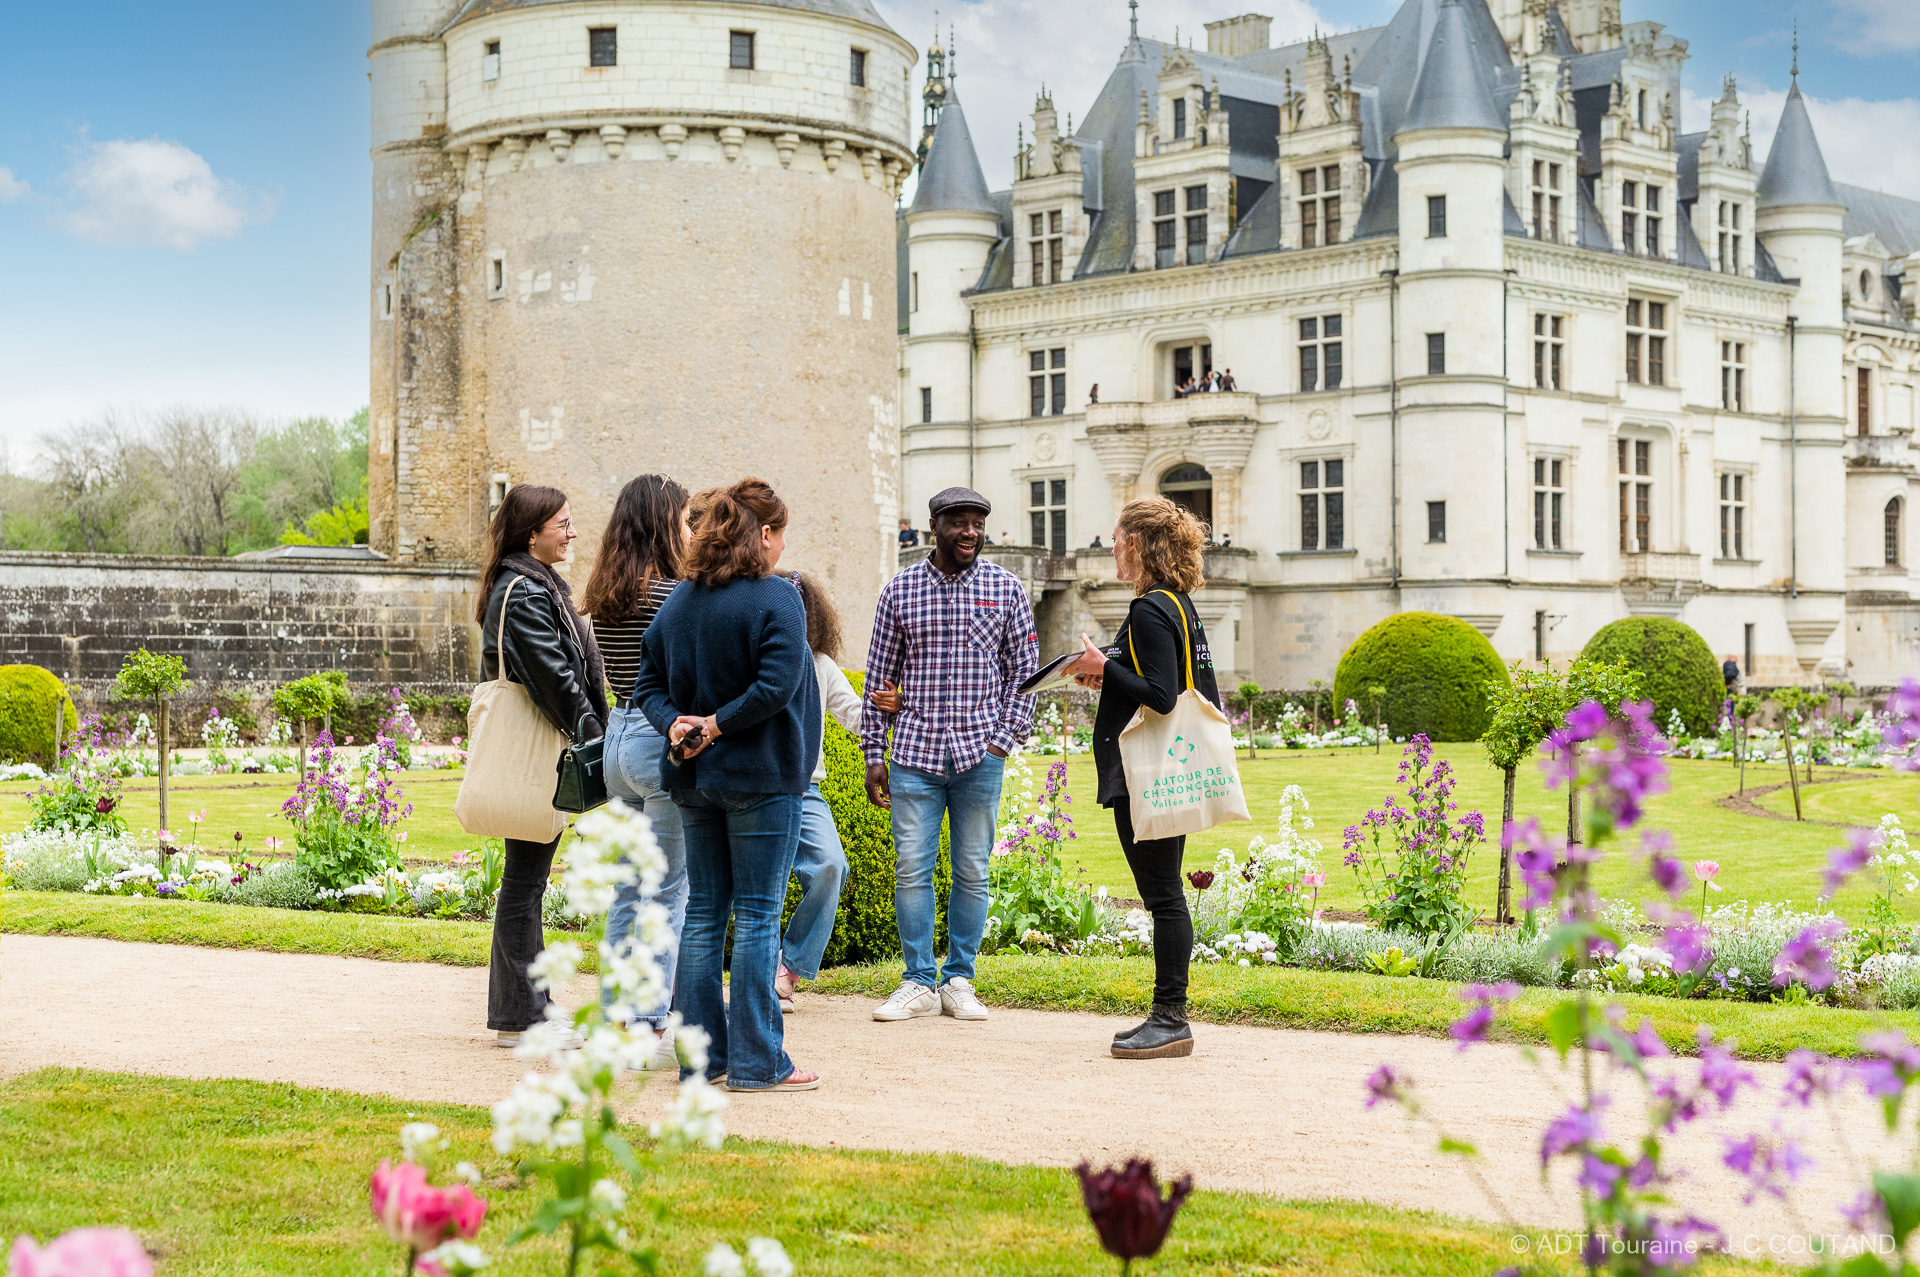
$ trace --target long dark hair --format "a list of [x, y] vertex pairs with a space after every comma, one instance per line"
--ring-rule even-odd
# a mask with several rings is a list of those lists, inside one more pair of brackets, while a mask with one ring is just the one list
[[490, 597], [507, 556], [528, 551], [532, 537], [568, 503], [568, 496], [559, 489], [541, 485], [526, 484], [510, 487], [488, 527], [488, 549], [476, 602], [476, 620], [484, 626]]
[[819, 580], [811, 575], [804, 575], [796, 571], [781, 574], [793, 582], [800, 593], [806, 618], [807, 640], [811, 650], [837, 660], [841, 657], [843, 643], [841, 624], [836, 608]]
[[580, 601], [581, 612], [602, 621], [617, 622], [636, 615], [656, 580], [677, 580], [682, 574], [686, 548], [681, 519], [689, 500], [686, 490], [675, 480], [658, 474], [644, 474], [628, 482], [620, 492], [598, 548], [595, 564]]
[[762, 528], [779, 531], [788, 525], [788, 508], [768, 483], [755, 477], [746, 477], [725, 488], [701, 493], [709, 498], [694, 529], [685, 564], [685, 578], [714, 589], [739, 578], [762, 579], [773, 570], [762, 542]]

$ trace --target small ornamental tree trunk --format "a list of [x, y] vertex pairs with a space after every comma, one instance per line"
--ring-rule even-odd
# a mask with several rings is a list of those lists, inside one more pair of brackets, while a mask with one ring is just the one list
[[300, 775], [303, 782], [307, 779], [309, 767], [308, 762], [308, 749], [306, 735], [306, 720], [301, 719], [296, 721], [294, 734], [298, 752]]
[[158, 810], [159, 828], [168, 829], [168, 788], [170, 765], [169, 701], [161, 698], [157, 701], [156, 724], [156, 735], [159, 756], [158, 765]]
[[1794, 753], [1794, 743], [1791, 714], [1782, 715], [1782, 727], [1787, 756], [1787, 767], [1795, 809], [1795, 821], [1803, 820], [1799, 776]]
[[[1375, 701], [1376, 755], [1380, 755], [1383, 729], [1383, 723], [1381, 715], [1381, 700], [1376, 696]], [[1511, 819], [1511, 801], [1508, 805], [1508, 818]]]
[[1511, 851], [1506, 832], [1513, 825], [1517, 767], [1506, 767], [1504, 771], [1502, 833], [1496, 908], [1496, 922], [1503, 925], [1513, 922], [1510, 906]]
[[58, 770], [62, 753], [62, 747], [65, 730], [65, 693], [63, 689], [55, 704], [55, 721], [52, 754], [50, 770]]
[[1748, 738], [1749, 720], [1743, 717], [1741, 721], [1741, 731], [1739, 752], [1740, 772], [1740, 794], [1744, 797], [1744, 782], [1747, 757], [1750, 747]]
[[1569, 781], [1568, 808], [1568, 823], [1567, 842], [1569, 846], [1581, 844], [1578, 790]]

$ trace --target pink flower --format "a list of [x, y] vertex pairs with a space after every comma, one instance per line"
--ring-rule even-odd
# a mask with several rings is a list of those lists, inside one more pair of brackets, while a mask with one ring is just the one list
[[1322, 872], [1314, 872], [1303, 875], [1302, 882], [1303, 887], [1316, 890], [1324, 886], [1326, 882], [1326, 875]]
[[171, 842], [174, 836], [171, 830], [165, 829], [161, 829], [157, 831], [157, 837], [162, 843]]
[[451, 863], [456, 866], [464, 866], [470, 862], [471, 857], [467, 851], [463, 850], [454, 852], [451, 858]]
[[66, 1232], [42, 1248], [26, 1235], [17, 1238], [9, 1254], [7, 1277], [152, 1277], [154, 1267], [143, 1245], [133, 1233], [124, 1229], [82, 1228]]
[[1716, 891], [1722, 890], [1714, 880], [1720, 871], [1722, 867], [1715, 861], [1702, 859], [1693, 864], [1693, 873], [1696, 880]]
[[485, 1216], [487, 1204], [463, 1184], [441, 1189], [428, 1184], [425, 1168], [406, 1160], [395, 1166], [383, 1158], [370, 1180], [372, 1210], [392, 1239], [422, 1251], [438, 1245], [450, 1232], [464, 1238], [476, 1234]]

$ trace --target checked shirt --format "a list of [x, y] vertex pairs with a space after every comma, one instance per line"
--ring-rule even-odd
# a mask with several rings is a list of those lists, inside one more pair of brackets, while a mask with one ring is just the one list
[[[891, 755], [895, 763], [937, 774], [970, 770], [978, 764], [990, 744], [1007, 754], [1030, 734], [1036, 698], [1016, 694], [1017, 686], [1037, 670], [1037, 635], [1030, 603], [1021, 580], [997, 564], [981, 559], [952, 579], [923, 559], [897, 574], [880, 593], [867, 663], [861, 736], [863, 753], [868, 764], [884, 762], [888, 752], [887, 729], [892, 726]], [[877, 710], [869, 698], [890, 683], [899, 685], [903, 706], [896, 716]]]

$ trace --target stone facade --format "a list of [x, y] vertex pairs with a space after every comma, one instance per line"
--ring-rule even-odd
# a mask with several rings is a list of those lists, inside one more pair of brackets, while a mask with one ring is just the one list
[[[1028, 580], [1053, 646], [1081, 632], [1111, 633], [1126, 602], [1103, 542], [1127, 499], [1161, 490], [1200, 509], [1231, 554], [1213, 553], [1200, 606], [1222, 671], [1293, 689], [1328, 675], [1356, 635], [1387, 614], [1416, 608], [1459, 616], [1483, 630], [1505, 659], [1567, 661], [1601, 625], [1630, 614], [1677, 615], [1767, 686], [1834, 677], [1881, 686], [1915, 670], [1920, 618], [1910, 504], [1920, 478], [1911, 446], [1920, 373], [1920, 204], [1830, 183], [1796, 88], [1764, 178], [1742, 133], [1735, 85], [1686, 133], [1676, 115], [1686, 44], [1654, 22], [1621, 23], [1616, 0], [1407, 0], [1389, 26], [1269, 49], [1255, 17], [1210, 24], [1207, 53], [1134, 37], [1072, 137], [1056, 132], [1060, 106], [1043, 92], [1010, 191], [993, 194], [996, 208], [917, 209], [903, 238], [917, 286], [902, 311], [901, 398], [932, 408], [903, 427], [903, 505], [968, 478], [996, 504], [990, 533], [1004, 548], [1038, 546]], [[1176, 375], [1231, 368], [1236, 391], [1175, 397]], [[969, 233], [925, 236], [942, 218]]]
[[140, 646], [185, 659], [197, 692], [212, 687], [258, 690], [313, 673], [340, 668], [357, 687], [400, 686], [463, 696], [479, 677], [479, 628], [473, 623], [475, 573], [451, 566], [300, 563], [172, 557], [0, 552], [0, 662], [42, 665], [93, 699], [104, 698], [126, 656]]
[[[912, 157], [907, 101], [913, 50], [860, 4], [830, 0], [814, 5], [613, 0], [424, 6], [380, 0], [401, 45], [374, 44], [375, 148], [371, 458], [372, 543], [402, 563], [474, 560], [491, 510], [509, 484], [534, 481], [566, 489], [580, 530], [571, 576], [582, 583], [617, 490], [638, 472], [664, 471], [694, 489], [755, 473], [771, 481], [794, 511], [784, 565], [819, 574], [835, 596], [860, 659], [876, 590], [890, 573], [897, 500], [893, 199]], [[591, 30], [615, 32], [612, 65], [590, 66]], [[733, 69], [733, 38], [751, 35], [751, 68]]]

